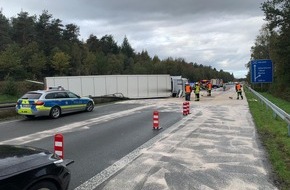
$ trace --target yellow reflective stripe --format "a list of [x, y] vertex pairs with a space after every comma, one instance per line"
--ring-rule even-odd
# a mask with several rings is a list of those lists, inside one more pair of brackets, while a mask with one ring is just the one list
[[62, 106], [59, 107], [63, 108], [72, 108], [81, 107], [85, 107], [86, 105], [87, 104], [83, 104], [79, 105], [74, 105]]
[[20, 114], [32, 114], [32, 110], [30, 109], [19, 109], [18, 112]]
[[42, 105], [38, 105], [37, 107], [36, 105], [36, 110], [50, 110], [52, 108], [50, 107], [46, 107]]
[[29, 104], [29, 101], [27, 99], [23, 99], [22, 102], [22, 104]]

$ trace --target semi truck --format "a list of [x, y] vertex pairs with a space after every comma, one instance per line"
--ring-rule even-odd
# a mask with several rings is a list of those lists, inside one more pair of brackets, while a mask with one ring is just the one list
[[218, 88], [223, 86], [223, 79], [211, 79], [211, 83], [213, 88]]

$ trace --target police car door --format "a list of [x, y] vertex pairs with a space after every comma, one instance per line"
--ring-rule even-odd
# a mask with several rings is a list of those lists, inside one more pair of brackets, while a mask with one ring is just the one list
[[69, 98], [68, 94], [66, 92], [62, 91], [60, 92], [58, 92], [54, 93], [56, 97], [57, 105], [59, 105], [61, 107], [62, 113], [68, 113], [73, 111], [74, 109], [73, 105], [72, 105], [73, 103]]
[[71, 102], [72, 108], [73, 106], [74, 111], [81, 111], [85, 109], [86, 104], [83, 104], [82, 100], [81, 100], [80, 96], [77, 95], [71, 92], [67, 92], [69, 99]]

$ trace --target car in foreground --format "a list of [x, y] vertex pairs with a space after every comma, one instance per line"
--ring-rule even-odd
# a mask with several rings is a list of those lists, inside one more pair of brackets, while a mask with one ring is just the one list
[[56, 88], [58, 89], [53, 88], [53, 89], [44, 90], [30, 91], [25, 94], [17, 101], [16, 106], [16, 111], [18, 114], [26, 116], [28, 118], [32, 118], [38, 116], [49, 116], [55, 119], [61, 116], [62, 114], [74, 112], [83, 111], [91, 112], [94, 108], [94, 102], [92, 98], [86, 97], [81, 97], [72, 92], [68, 90], [64, 90], [63, 88]]
[[64, 160], [55, 154], [43, 149], [28, 146], [8, 145], [0, 145], [0, 189], [3, 190], [67, 190], [70, 182], [71, 175], [69, 169], [66, 167], [74, 161], [70, 160]]

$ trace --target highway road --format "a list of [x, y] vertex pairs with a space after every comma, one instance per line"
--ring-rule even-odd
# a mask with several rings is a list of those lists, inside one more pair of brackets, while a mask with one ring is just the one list
[[[64, 137], [64, 157], [75, 161], [75, 163], [69, 166], [72, 176], [69, 190], [91, 189], [202, 189], [275, 189], [271, 182], [269, 168], [262, 148], [259, 143], [246, 100], [235, 100], [235, 93], [233, 88], [224, 92], [219, 89], [213, 91], [211, 97], [207, 97], [204, 91], [201, 95], [201, 101], [197, 102], [193, 101], [193, 95], [190, 104], [190, 114], [184, 117], [182, 113], [182, 105], [185, 99], [177, 98], [132, 100], [96, 106], [93, 112], [84, 112], [65, 115], [56, 120], [44, 117], [29, 120], [24, 118], [19, 120], [5, 121], [0, 123], [0, 144], [21, 144], [35, 146], [53, 151], [54, 135], [60, 132]], [[159, 125], [163, 128], [160, 130], [152, 130], [153, 111], [159, 111]]]

